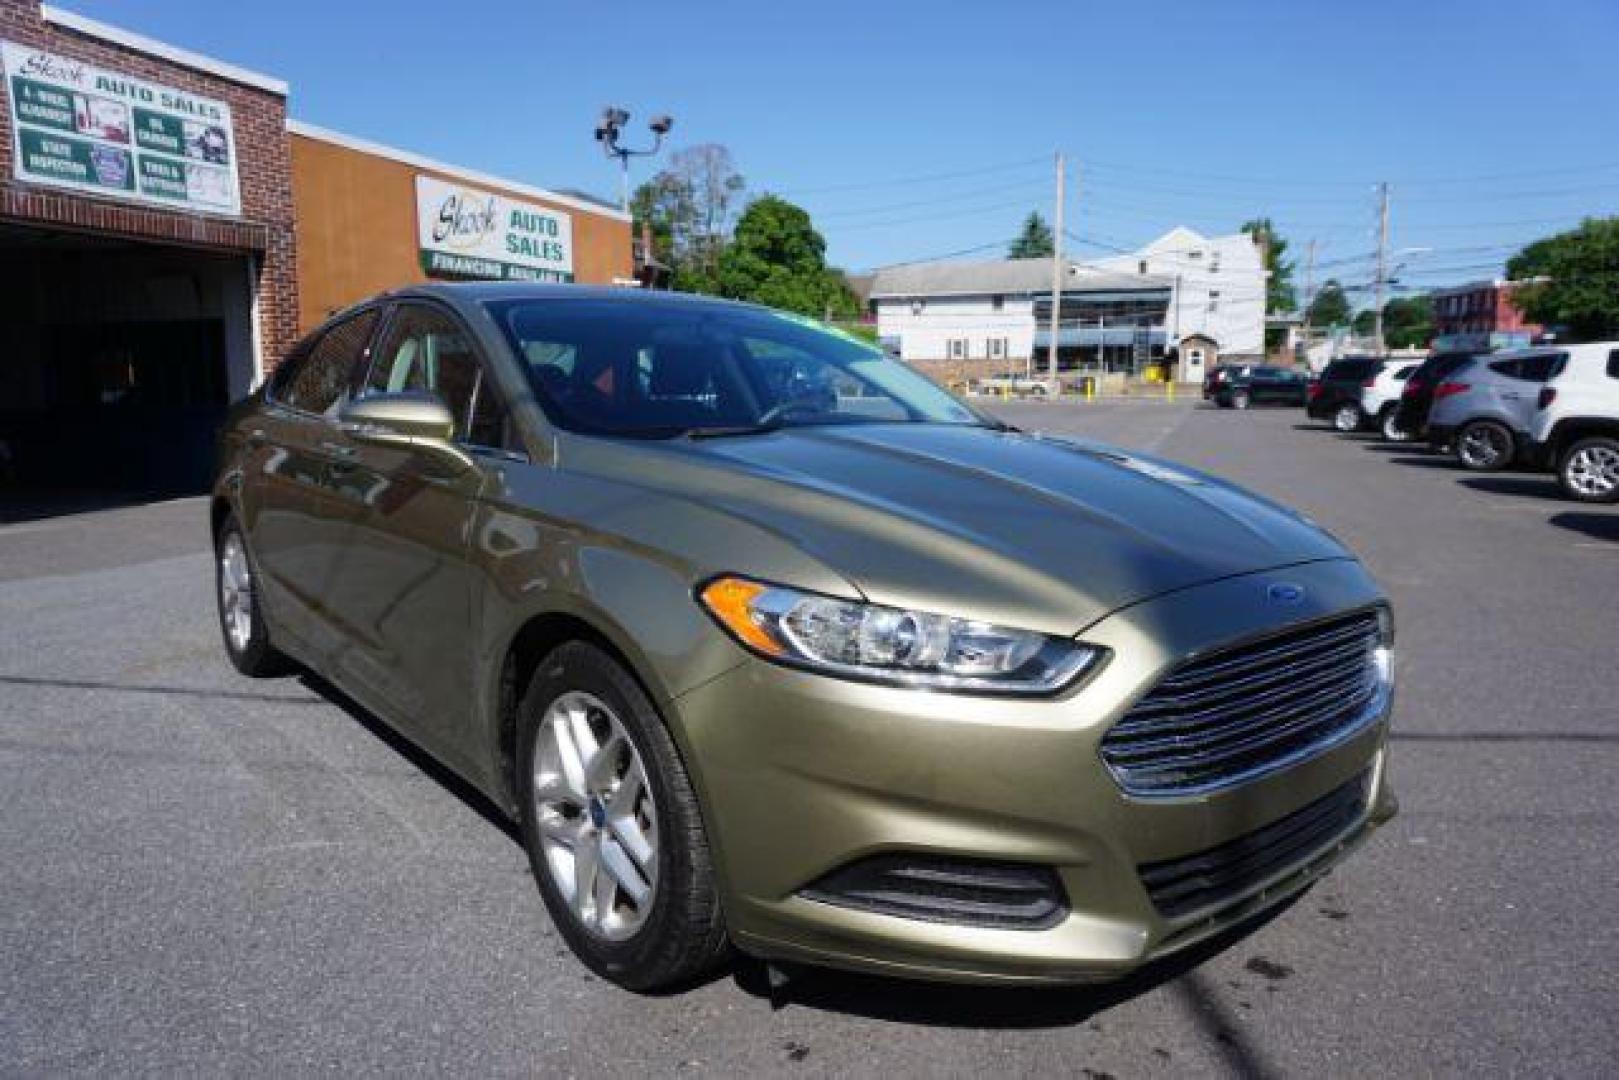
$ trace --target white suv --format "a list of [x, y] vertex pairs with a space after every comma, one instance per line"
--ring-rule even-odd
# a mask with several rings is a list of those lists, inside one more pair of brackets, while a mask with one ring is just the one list
[[1555, 469], [1562, 489], [1572, 498], [1587, 502], [1619, 502], [1619, 341], [1566, 346], [1563, 362], [1541, 390], [1529, 433], [1536, 462]]
[[1407, 440], [1410, 436], [1398, 427], [1395, 417], [1405, 383], [1421, 364], [1419, 360], [1407, 362], [1390, 362], [1385, 364], [1377, 375], [1363, 383], [1361, 398], [1361, 410], [1366, 422], [1376, 426], [1385, 440], [1398, 442]]

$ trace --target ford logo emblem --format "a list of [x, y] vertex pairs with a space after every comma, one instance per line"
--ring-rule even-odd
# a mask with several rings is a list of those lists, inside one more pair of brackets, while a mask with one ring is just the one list
[[1284, 582], [1269, 584], [1266, 595], [1274, 602], [1282, 604], [1298, 604], [1305, 598], [1305, 589], [1300, 585]]

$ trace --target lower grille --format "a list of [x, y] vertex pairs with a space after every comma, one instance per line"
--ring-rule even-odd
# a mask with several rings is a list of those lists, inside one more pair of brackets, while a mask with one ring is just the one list
[[1191, 856], [1139, 865], [1138, 873], [1155, 907], [1166, 917], [1174, 918], [1199, 910], [1221, 906], [1237, 900], [1262, 881], [1306, 859], [1338, 839], [1358, 821], [1366, 808], [1370, 774], [1364, 774], [1303, 808], [1267, 826], [1222, 845]]
[[1387, 682], [1377, 654], [1382, 635], [1377, 614], [1364, 611], [1287, 630], [1193, 659], [1177, 667], [1110, 728], [1101, 741], [1102, 758], [1126, 792], [1146, 796], [1180, 796], [1231, 787], [1308, 758], [1364, 729], [1379, 716]]
[[1032, 930], [1053, 927], [1066, 913], [1064, 894], [1053, 869], [1034, 865], [945, 858], [923, 854], [895, 853], [868, 857], [834, 870], [801, 891], [799, 896], [824, 903], [906, 918], [968, 926]]

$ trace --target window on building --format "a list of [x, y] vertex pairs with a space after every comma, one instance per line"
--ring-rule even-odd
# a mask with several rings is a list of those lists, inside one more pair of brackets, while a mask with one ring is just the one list
[[964, 360], [968, 358], [967, 339], [956, 338], [948, 340], [948, 358], [954, 360]]
[[991, 306], [993, 311], [999, 312], [1003, 310], [1005, 299], [1004, 295], [996, 294], [991, 297]]
[[1220, 303], [1220, 293], [1217, 289], [1209, 291], [1208, 307], [1208, 311], [1212, 313], [1218, 311]]
[[1202, 259], [1203, 252], [1200, 250], [1191, 250], [1186, 253], [1189, 260], [1198, 261]]
[[991, 338], [986, 341], [986, 356], [990, 359], [1004, 359], [1007, 354], [1007, 338]]
[[1210, 273], [1218, 273], [1220, 269], [1220, 253], [1217, 251], [1212, 253], [1209, 267]]
[[1138, 262], [1138, 273], [1144, 275], [1148, 273], [1148, 261], [1143, 259]]

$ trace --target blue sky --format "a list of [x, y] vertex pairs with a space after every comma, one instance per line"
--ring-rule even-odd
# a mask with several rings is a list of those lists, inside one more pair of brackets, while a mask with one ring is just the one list
[[1375, 181], [1393, 183], [1393, 246], [1432, 249], [1411, 258], [1401, 277], [1412, 286], [1488, 276], [1515, 246], [1593, 213], [1619, 213], [1619, 4], [1611, 0], [1480, 2], [1076, 2], [972, 4], [885, 2], [544, 4], [530, 0], [247, 2], [208, 0], [63, 0], [69, 9], [289, 80], [294, 117], [531, 183], [615, 194], [617, 176], [590, 136], [601, 105], [623, 104], [639, 126], [656, 111], [678, 118], [671, 146], [713, 141], [729, 146], [752, 191], [776, 191], [807, 206], [828, 239], [830, 259], [854, 270], [979, 248], [993, 258], [1029, 209], [1051, 212], [1051, 152], [1061, 147], [1076, 164], [1078, 194], [1068, 204], [1083, 255], [1139, 244], [1177, 223], [1228, 232], [1255, 213], [1273, 216], [1301, 259], [1306, 239], [1318, 239], [1319, 275], [1366, 281], [1375, 234]]

